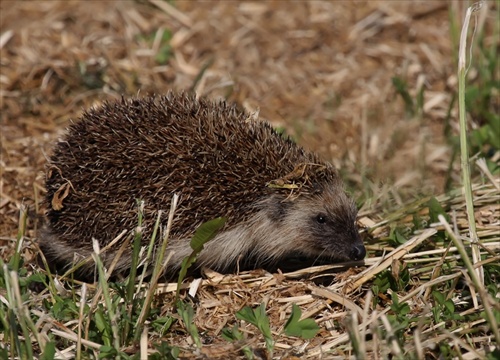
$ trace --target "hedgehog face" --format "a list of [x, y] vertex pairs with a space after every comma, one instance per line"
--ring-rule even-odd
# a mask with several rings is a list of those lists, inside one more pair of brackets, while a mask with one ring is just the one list
[[311, 224], [309, 230], [312, 235], [324, 250], [326, 256], [334, 257], [338, 255], [353, 261], [361, 260], [366, 256], [366, 251], [359, 235], [356, 223], [357, 211], [356, 207], [352, 199], [342, 190], [334, 190], [330, 187], [322, 191], [311, 199], [316, 206], [311, 206], [312, 216], [309, 220]]
[[324, 212], [318, 209], [312, 215], [309, 220], [309, 225], [305, 228], [310, 232], [313, 247], [317, 250], [321, 252], [321, 255], [335, 259], [341, 259], [357, 261], [362, 259], [366, 256], [366, 251], [359, 236], [357, 226], [355, 222], [355, 216], [339, 216], [325, 208]]
[[283, 238], [288, 245], [289, 249], [310, 258], [324, 258], [329, 259], [333, 262], [350, 260], [355, 261], [361, 260], [366, 256], [366, 251], [359, 235], [356, 223], [357, 210], [353, 201], [342, 190], [334, 189], [326, 189], [312, 195], [302, 195], [292, 200], [284, 200], [275, 207], [274, 216], [270, 219], [275, 222], [277, 228], [282, 230]]

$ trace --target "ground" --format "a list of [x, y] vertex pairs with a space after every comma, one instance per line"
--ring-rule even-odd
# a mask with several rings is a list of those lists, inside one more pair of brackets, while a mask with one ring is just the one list
[[[30, 208], [27, 239], [36, 239], [35, 214], [43, 215], [44, 166], [54, 143], [72, 120], [76, 120], [83, 109], [123, 97], [162, 94], [172, 89], [195, 91], [202, 96], [227, 99], [281, 128], [303, 146], [318, 153], [338, 167], [355, 195], [383, 192], [393, 206], [426, 195], [439, 195], [460, 180], [459, 159], [454, 158], [449, 134], [458, 134], [457, 107], [454, 102], [457, 83], [457, 49], [459, 29], [465, 10], [465, 2], [423, 1], [362, 1], [298, 2], [276, 1], [265, 2], [209, 1], [4, 1], [0, 1], [0, 99], [1, 151], [0, 170], [0, 255], [5, 260], [11, 256], [19, 222], [19, 210], [23, 204]], [[487, 24], [499, 14], [494, 11], [487, 14]], [[311, 289], [301, 283], [296, 286], [299, 292]], [[33, 259], [33, 251], [26, 250], [26, 259]], [[372, 205], [357, 201], [367, 210]], [[252, 301], [239, 298], [242, 304]]]

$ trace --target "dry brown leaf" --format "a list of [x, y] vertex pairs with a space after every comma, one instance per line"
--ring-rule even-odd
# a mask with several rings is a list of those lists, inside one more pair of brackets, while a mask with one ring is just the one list
[[68, 182], [64, 184], [55, 192], [51, 202], [51, 208], [57, 211], [61, 210], [64, 206], [63, 204], [63, 200], [68, 196], [70, 191], [71, 186], [72, 185]]

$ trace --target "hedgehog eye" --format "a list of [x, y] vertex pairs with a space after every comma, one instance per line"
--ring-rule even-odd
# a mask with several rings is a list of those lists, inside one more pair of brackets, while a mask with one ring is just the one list
[[322, 214], [318, 214], [316, 217], [316, 221], [320, 224], [322, 224], [326, 223], [327, 219], [326, 215]]

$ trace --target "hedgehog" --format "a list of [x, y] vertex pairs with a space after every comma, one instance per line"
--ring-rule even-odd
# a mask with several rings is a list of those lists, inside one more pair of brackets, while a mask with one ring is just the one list
[[[356, 225], [357, 209], [353, 200], [347, 193], [337, 169], [314, 153], [305, 150], [288, 137], [277, 132], [266, 122], [224, 101], [215, 101], [181, 92], [169, 92], [164, 95], [119, 100], [86, 110], [78, 121], [72, 122], [62, 139], [56, 143], [46, 168], [45, 222], [38, 239], [40, 248], [52, 268], [60, 272], [69, 269], [76, 259], [88, 258], [93, 252], [93, 238], [104, 248], [124, 230], [131, 234], [136, 230], [138, 222], [138, 200], [143, 201], [142, 245], [148, 245], [159, 213], [161, 228], [166, 225], [172, 197], [177, 194], [179, 198], [168, 239], [167, 252], [171, 256], [163, 277], [171, 278], [177, 274], [183, 259], [191, 253], [190, 240], [201, 223], [220, 217], [227, 219], [225, 225], [199, 254], [194, 269], [208, 268], [223, 273], [230, 273], [238, 270], [299, 268], [306, 265], [362, 260], [367, 254]], [[126, 276], [132, 263], [132, 244], [127, 246], [116, 264], [113, 274]], [[103, 264], [109, 267], [123, 242], [132, 238], [126, 236], [102, 254]], [[95, 265], [87, 261], [76, 276], [86, 280], [93, 276]], [[156, 240], [155, 252], [161, 241]]]

